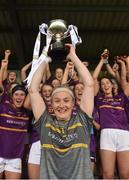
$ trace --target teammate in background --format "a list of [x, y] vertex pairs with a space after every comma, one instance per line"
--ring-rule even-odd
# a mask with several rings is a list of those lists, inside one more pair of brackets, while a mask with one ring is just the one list
[[100, 137], [100, 152], [102, 165], [103, 177], [105, 179], [114, 179], [114, 175], [115, 165], [117, 161], [117, 165], [120, 179], [128, 179], [129, 177], [129, 140], [128, 142], [129, 136], [129, 132], [128, 119], [126, 111], [126, 102], [128, 101], [127, 97], [129, 96], [128, 85], [122, 89], [124, 91], [120, 91], [115, 94], [114, 94], [112, 81], [109, 77], [105, 77], [107, 76], [101, 78], [100, 83], [98, 81], [98, 77], [101, 70], [105, 62], [105, 58], [104, 60], [103, 55], [102, 53], [100, 61], [95, 70], [93, 74], [93, 78], [95, 83], [95, 106], [97, 109], [99, 115], [98, 122], [100, 126], [101, 130]]
[[22, 170], [21, 158], [22, 160], [25, 145], [28, 127], [29, 121], [29, 117], [26, 111], [23, 107], [23, 105], [26, 95], [26, 91], [23, 86], [19, 85], [16, 85], [12, 90], [12, 103], [1, 103], [0, 106], [0, 146], [1, 144], [0, 151], [0, 178], [2, 179], [3, 172], [5, 172], [5, 175], [6, 179], [20, 179]]

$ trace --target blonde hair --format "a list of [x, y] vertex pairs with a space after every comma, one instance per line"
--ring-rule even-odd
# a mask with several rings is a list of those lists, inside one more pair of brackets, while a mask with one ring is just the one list
[[59, 86], [61, 87], [57, 87], [53, 90], [52, 94], [52, 98], [56, 93], [61, 92], [65, 92], [69, 93], [72, 98], [74, 99], [74, 95], [71, 89], [67, 87], [63, 86]]

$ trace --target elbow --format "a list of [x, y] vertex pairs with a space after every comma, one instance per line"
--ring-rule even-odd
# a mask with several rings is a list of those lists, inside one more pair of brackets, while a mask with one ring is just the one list
[[94, 90], [94, 82], [95, 81], [91, 80], [87, 83], [86, 82], [86, 87], [93, 88]]
[[30, 85], [28, 89], [29, 94], [32, 95], [36, 92], [38, 91], [34, 88], [34, 87]]
[[94, 76], [93, 75], [93, 80], [94, 82], [98, 81], [98, 78]]
[[23, 106], [24, 108], [31, 111], [32, 109], [31, 104], [25, 102]]
[[21, 73], [25, 73], [26, 71], [23, 69], [21, 69]]
[[94, 87], [94, 80], [92, 79], [91, 83], [90, 81], [90, 86]]

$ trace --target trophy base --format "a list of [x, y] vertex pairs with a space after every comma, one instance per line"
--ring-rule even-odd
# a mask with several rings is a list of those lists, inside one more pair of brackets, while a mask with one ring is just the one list
[[50, 52], [49, 50], [48, 54], [52, 59], [52, 60], [56, 61], [60, 61], [58, 60], [63, 61], [65, 60], [68, 53], [68, 50], [67, 50], [62, 42], [56, 42], [52, 44], [51, 47]]

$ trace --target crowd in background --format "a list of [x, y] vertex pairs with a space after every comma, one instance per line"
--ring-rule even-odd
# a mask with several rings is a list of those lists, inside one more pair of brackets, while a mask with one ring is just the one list
[[[57, 157], [54, 155], [50, 157], [50, 154], [44, 154], [41, 149], [44, 148], [49, 149], [44, 142], [42, 135], [42, 130], [38, 131], [43, 125], [42, 120], [37, 123], [38, 119], [40, 119], [40, 115], [45, 112], [45, 107], [52, 118], [57, 117], [56, 111], [53, 107], [52, 101], [57, 93], [63, 92], [55, 90], [60, 87], [66, 92], [67, 91], [72, 97], [74, 104], [72, 107], [72, 115], [69, 117], [75, 117], [78, 111], [82, 117], [83, 113], [78, 110], [82, 109], [87, 115], [86, 136], [86, 142], [82, 147], [82, 143], [80, 139], [81, 147], [73, 147], [73, 141], [78, 138], [72, 136], [76, 134], [71, 131], [69, 135], [69, 130], [79, 128], [84, 124], [80, 121], [72, 124], [61, 122], [53, 125], [47, 122], [47, 126], [52, 130], [48, 134], [49, 138], [52, 138], [57, 141], [56, 136], [51, 132], [59, 133], [61, 139], [64, 143], [61, 150], [50, 145], [56, 152], [65, 153], [70, 145], [74, 149], [80, 148], [79, 150], [87, 147], [89, 152], [90, 164], [87, 156], [83, 156], [88, 159], [82, 159], [90, 166], [86, 166], [86, 174], [89, 173], [89, 176], [81, 176], [76, 175], [69, 178], [78, 177], [110, 179], [116, 178], [125, 179], [129, 179], [129, 56], [117, 56], [115, 57], [113, 66], [110, 65], [110, 55], [108, 50], [104, 50], [100, 56], [98, 64], [91, 74], [88, 69], [88, 62], [83, 62], [76, 57], [71, 46], [69, 46], [70, 50], [66, 63], [66, 67], [63, 69], [59, 66], [52, 75], [50, 71], [50, 63], [43, 64], [42, 71], [38, 68], [37, 76], [42, 76], [42, 78], [36, 76], [33, 78], [31, 87], [27, 90], [26, 85], [27, 72], [31, 69], [32, 62], [25, 65], [20, 72], [20, 82], [17, 81], [17, 74], [13, 71], [8, 71], [8, 65], [11, 60], [11, 50], [5, 50], [5, 57], [1, 60], [0, 77], [0, 158], [0, 178], [5, 177], [8, 179], [18, 179], [23, 178], [34, 179], [38, 179], [42, 177], [41, 174], [46, 173], [41, 167], [41, 166], [45, 169], [44, 163], [52, 158], [57, 162]], [[94, 105], [92, 115], [88, 107], [92, 107], [91, 102], [92, 98], [91, 93], [93, 89], [94, 101]], [[58, 172], [56, 172], [60, 178], [64, 179], [68, 176], [60, 176], [59, 173], [63, 173], [63, 169]], [[80, 162], [78, 158], [82, 158], [77, 154], [72, 158], [75, 158], [76, 162]], [[83, 170], [78, 168], [77, 171], [78, 175]], [[47, 161], [41, 161], [42, 157], [46, 157]], [[40, 106], [43, 107], [43, 111], [40, 112]], [[86, 71], [86, 78], [82, 71]], [[62, 108], [65, 114], [65, 109], [62, 104]], [[45, 120], [45, 114], [41, 118]], [[59, 166], [63, 162], [58, 161]], [[48, 178], [55, 177], [54, 175], [50, 177], [44, 176]], [[93, 83], [86, 83], [93, 80]], [[88, 172], [87, 168], [92, 167]], [[86, 99], [89, 104], [84, 102]], [[81, 161], [80, 166], [84, 165]], [[89, 85], [89, 89], [85, 87]], [[37, 104], [39, 98], [39, 106]], [[46, 141], [50, 141], [46, 137]], [[48, 162], [47, 166], [51, 166]], [[84, 106], [87, 106], [85, 111]], [[70, 173], [75, 170], [70, 170]], [[64, 165], [66, 162], [64, 159]], [[52, 169], [50, 173], [52, 175]], [[54, 102], [58, 100], [57, 98]], [[72, 144], [67, 144], [72, 142]], [[90, 173], [92, 171], [93, 175]]]

